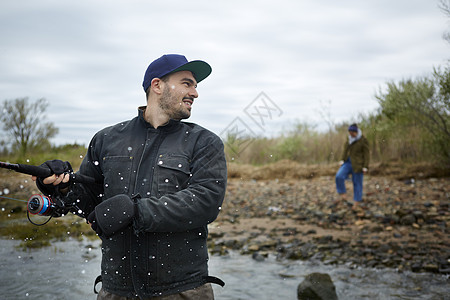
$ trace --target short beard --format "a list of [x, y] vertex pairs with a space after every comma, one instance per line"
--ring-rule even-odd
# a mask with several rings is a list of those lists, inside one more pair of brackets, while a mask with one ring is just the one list
[[[166, 113], [169, 117], [171, 119], [177, 120], [186, 119], [190, 117], [190, 113], [184, 111], [180, 105], [180, 101], [178, 100], [176, 96], [173, 95], [169, 87], [166, 85], [163, 90], [163, 92], [160, 99], [159, 104], [160, 109]], [[181, 100], [181, 105], [184, 105], [182, 101]]]

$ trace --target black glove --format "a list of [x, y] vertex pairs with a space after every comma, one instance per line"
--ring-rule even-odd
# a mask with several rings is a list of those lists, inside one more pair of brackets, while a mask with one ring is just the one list
[[[48, 160], [39, 166], [44, 167], [50, 169], [52, 173], [58, 175], [66, 173], [73, 173], [73, 169], [68, 161], [64, 162], [60, 160]], [[53, 184], [44, 184], [42, 180], [46, 178], [37, 177], [36, 184], [39, 190], [46, 195], [54, 195], [57, 188], [62, 189], [69, 187], [71, 185], [71, 181], [65, 183], [61, 183], [55, 187]]]
[[102, 202], [95, 207], [94, 211], [91, 212], [87, 218], [88, 223], [90, 223], [92, 228], [99, 236], [103, 234], [105, 237], [109, 237], [126, 227], [131, 223], [133, 218], [135, 215], [135, 207], [134, 203], [129, 196], [123, 194], [119, 194], [108, 199]]
[[91, 225], [91, 227], [99, 236], [103, 234], [103, 233], [96, 220], [96, 215], [95, 210], [91, 212], [87, 218], [87, 222]]

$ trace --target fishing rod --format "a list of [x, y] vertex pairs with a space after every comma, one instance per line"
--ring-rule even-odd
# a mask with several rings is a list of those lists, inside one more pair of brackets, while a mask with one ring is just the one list
[[[0, 168], [10, 169], [20, 173], [26, 174], [38, 177], [45, 178], [53, 175], [52, 171], [49, 168], [38, 166], [22, 164], [16, 164], [4, 162], [0, 162]], [[96, 182], [94, 178], [80, 174], [72, 172], [68, 174], [72, 177], [69, 179], [73, 182], [91, 184], [95, 184]]]
[[[30, 222], [35, 225], [40, 226], [48, 223], [52, 217], [59, 217], [63, 216], [68, 212], [74, 209], [80, 214], [81, 210], [77, 207], [76, 203], [65, 203], [62, 199], [57, 187], [57, 193], [51, 197], [39, 194], [35, 194], [30, 197], [27, 202], [27, 217]], [[15, 171], [21, 173], [44, 178], [51, 176], [53, 173], [49, 168], [38, 166], [22, 164], [15, 164], [0, 161], [0, 168], [3, 168]], [[94, 184], [98, 184], [94, 178], [80, 174], [70, 172], [70, 181], [75, 183]], [[30, 219], [30, 215], [49, 216], [48, 220], [43, 223], [35, 223]], [[24, 201], [24, 200], [9, 198], [13, 200]]]

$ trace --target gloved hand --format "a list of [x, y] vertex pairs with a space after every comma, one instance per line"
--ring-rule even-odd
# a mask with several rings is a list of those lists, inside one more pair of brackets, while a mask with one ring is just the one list
[[104, 233], [103, 232], [100, 227], [99, 227], [96, 219], [96, 215], [95, 210], [88, 215], [87, 219], [87, 223], [90, 224], [91, 228], [100, 236]]
[[132, 220], [135, 215], [135, 206], [130, 197], [124, 194], [119, 194], [108, 199], [102, 202], [95, 207], [94, 211], [91, 212], [87, 218], [87, 222], [91, 224], [91, 228], [100, 236], [101, 235], [108, 237], [128, 226], [132, 221]]
[[342, 166], [344, 163], [344, 161], [342, 160], [340, 161], [339, 162], [339, 166]]
[[[73, 169], [68, 161], [64, 162], [60, 160], [48, 160], [39, 166], [44, 167], [50, 169], [53, 174], [57, 175], [69, 173], [73, 173]], [[55, 192], [57, 187], [60, 189], [68, 188], [71, 184], [70, 180], [66, 183], [61, 183], [56, 186], [52, 184], [44, 184], [43, 181], [46, 178], [37, 177], [36, 184], [39, 190], [46, 195], [53, 195]]]

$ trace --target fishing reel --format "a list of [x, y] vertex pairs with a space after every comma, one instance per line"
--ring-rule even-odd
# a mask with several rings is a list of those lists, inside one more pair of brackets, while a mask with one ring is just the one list
[[[59, 189], [56, 189], [56, 193], [52, 197], [36, 194], [31, 196], [27, 202], [27, 215], [29, 221], [33, 224], [39, 226], [43, 225], [49, 222], [52, 217], [61, 217], [65, 215], [70, 211], [75, 212], [79, 215], [81, 210], [77, 207], [76, 203], [65, 203], [60, 196]], [[48, 168], [40, 166], [27, 165], [23, 164], [13, 164], [0, 161], [0, 168], [9, 169], [21, 173], [44, 178], [53, 175], [52, 171]], [[71, 182], [76, 183], [93, 184], [102, 185], [102, 182], [97, 182], [94, 178], [80, 174], [70, 172], [70, 178]], [[30, 219], [30, 215], [49, 216], [48, 220], [41, 224], [37, 224]], [[9, 199], [26, 202], [25, 200], [9, 198]]]
[[[33, 194], [29, 199], [27, 203], [27, 215], [28, 219], [32, 224], [40, 226], [44, 225], [50, 221], [52, 217], [61, 217], [68, 213], [72, 205], [67, 205], [58, 197], [51, 197], [38, 194]], [[43, 223], [35, 223], [30, 219], [30, 215], [46, 216], [50, 217]]]

